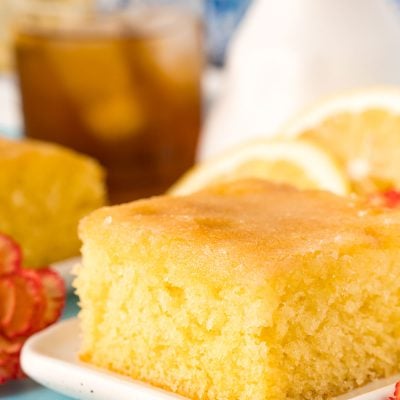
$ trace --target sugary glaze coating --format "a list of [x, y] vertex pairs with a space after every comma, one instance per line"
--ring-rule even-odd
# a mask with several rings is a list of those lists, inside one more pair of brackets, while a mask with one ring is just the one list
[[321, 192], [304, 192], [254, 179], [220, 186], [194, 195], [178, 198], [164, 196], [95, 211], [80, 224], [80, 235], [83, 241], [83, 262], [76, 283], [82, 306], [81, 316], [83, 336], [81, 358], [93, 363], [196, 399], [241, 399], [245, 400], [288, 399], [327, 399], [377, 378], [395, 373], [400, 364], [400, 252], [398, 245], [400, 214]]

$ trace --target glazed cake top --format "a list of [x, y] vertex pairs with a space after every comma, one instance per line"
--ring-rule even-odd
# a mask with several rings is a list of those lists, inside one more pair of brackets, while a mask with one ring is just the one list
[[139, 242], [152, 246], [160, 252], [167, 252], [178, 259], [202, 259], [203, 265], [208, 257], [213, 260], [212, 264], [225, 263], [224, 259], [235, 260], [235, 264], [248, 270], [245, 265], [271, 272], [276, 270], [283, 262], [287, 265], [291, 258], [318, 253], [351, 253], [355, 248], [364, 249], [395, 247], [400, 231], [400, 215], [398, 211], [374, 208], [360, 201], [339, 197], [327, 192], [315, 191], [300, 191], [288, 186], [277, 185], [261, 180], [244, 180], [233, 183], [225, 184], [185, 197], [160, 196], [112, 207], [105, 207], [92, 213], [81, 222], [80, 235], [84, 243], [94, 241], [123, 257], [130, 257], [130, 247]]

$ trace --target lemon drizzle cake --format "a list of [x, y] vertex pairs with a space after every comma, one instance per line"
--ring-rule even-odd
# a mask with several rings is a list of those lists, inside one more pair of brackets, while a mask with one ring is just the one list
[[22, 246], [24, 257], [24, 266], [39, 267], [55, 261], [78, 255], [80, 245], [77, 234], [78, 221], [86, 214], [105, 204], [105, 187], [103, 170], [96, 161], [60, 146], [34, 140], [13, 141], [0, 138], [0, 231], [12, 237]]
[[374, 208], [324, 192], [302, 191], [255, 180], [222, 185], [187, 197], [174, 198], [166, 196], [98, 210], [84, 219], [80, 226], [83, 260], [75, 283], [81, 304], [82, 344], [79, 357], [83, 360], [194, 399], [225, 400], [328, 399], [378, 378], [394, 374], [400, 367], [400, 253], [398, 242], [400, 231], [400, 213]]

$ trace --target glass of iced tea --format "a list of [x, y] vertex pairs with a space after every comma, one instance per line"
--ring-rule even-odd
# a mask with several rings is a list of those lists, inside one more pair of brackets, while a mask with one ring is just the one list
[[200, 82], [202, 66], [202, 36], [198, 2], [189, 0], [153, 1], [28, 0], [24, 0], [19, 7], [15, 33], [15, 57], [20, 86], [26, 136], [59, 143], [96, 157], [106, 167], [111, 203], [118, 203], [164, 192], [181, 174], [193, 164], [201, 120], [201, 97]]

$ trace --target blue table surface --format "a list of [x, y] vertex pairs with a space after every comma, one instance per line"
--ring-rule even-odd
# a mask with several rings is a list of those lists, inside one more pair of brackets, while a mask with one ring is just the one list
[[[29, 379], [23, 379], [25, 380], [11, 382], [0, 386], [0, 399], [4, 400], [71, 400], [71, 398], [61, 395], [42, 386]], [[65, 319], [70, 318], [76, 315], [78, 311], [77, 300], [74, 295], [70, 295], [67, 300], [67, 303], [62, 318]]]

